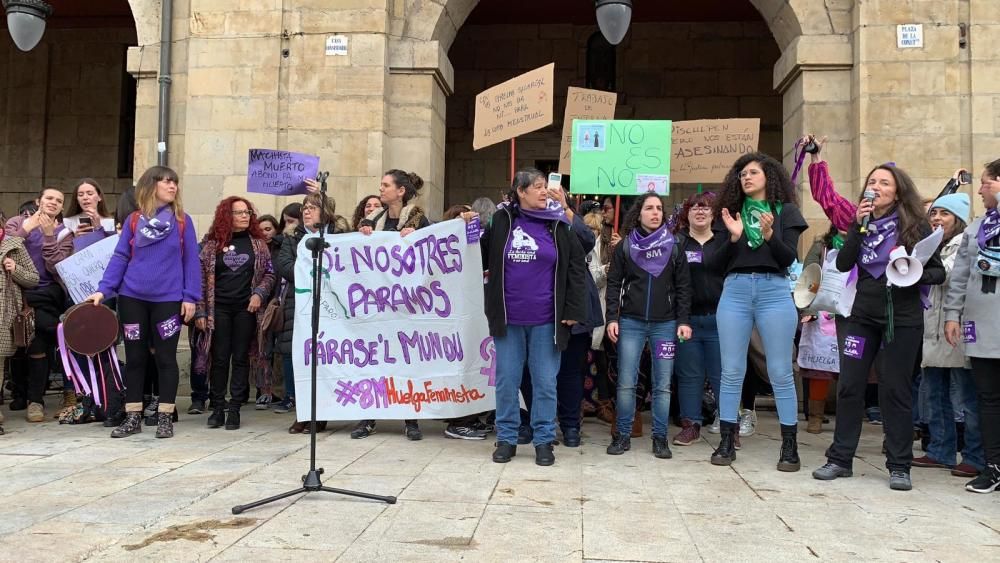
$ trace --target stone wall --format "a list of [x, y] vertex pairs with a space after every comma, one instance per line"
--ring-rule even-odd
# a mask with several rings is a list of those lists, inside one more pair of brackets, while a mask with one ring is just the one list
[[21, 202], [34, 198], [42, 186], [54, 186], [68, 192], [80, 177], [94, 177], [110, 195], [119, 192], [131, 184], [131, 178], [118, 178], [119, 121], [122, 109], [122, 84], [126, 47], [135, 42], [135, 31], [130, 29], [49, 29], [37, 47], [28, 53], [21, 53], [9, 40], [0, 42], [0, 207], [8, 216], [14, 214]]
[[[781, 158], [781, 98], [772, 86], [772, 70], [780, 52], [764, 21], [753, 22], [681, 23], [636, 23], [618, 50], [617, 63], [618, 119], [684, 119], [752, 117], [761, 118], [761, 150]], [[558, 160], [567, 86], [586, 87], [586, 44], [596, 27], [567, 25], [463, 26], [448, 53], [455, 70], [455, 94], [448, 99], [447, 189], [446, 204], [469, 202], [480, 196], [495, 198], [509, 186], [510, 143], [502, 143], [473, 152], [472, 145], [475, 94], [487, 88], [526, 71], [554, 61], [556, 65], [554, 125], [519, 138], [515, 149], [518, 167], [533, 166], [537, 160]], [[674, 184], [671, 197], [678, 201], [695, 187]]]

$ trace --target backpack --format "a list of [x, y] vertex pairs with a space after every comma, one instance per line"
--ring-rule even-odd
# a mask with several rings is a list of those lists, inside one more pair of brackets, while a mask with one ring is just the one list
[[[130, 214], [129, 224], [133, 234], [130, 244], [131, 256], [134, 257], [134, 247], [135, 231], [140, 215], [140, 211], [135, 211]], [[184, 235], [186, 224], [184, 217], [178, 219], [180, 239], [181, 256], [183, 256], [184, 248]]]

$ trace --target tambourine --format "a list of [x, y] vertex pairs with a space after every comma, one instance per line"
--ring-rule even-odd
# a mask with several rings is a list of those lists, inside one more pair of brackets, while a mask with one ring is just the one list
[[104, 305], [94, 306], [92, 302], [85, 302], [76, 305], [67, 310], [62, 317], [65, 342], [68, 348], [79, 354], [91, 357], [115, 345], [119, 332], [119, 324], [117, 316], [113, 310]]

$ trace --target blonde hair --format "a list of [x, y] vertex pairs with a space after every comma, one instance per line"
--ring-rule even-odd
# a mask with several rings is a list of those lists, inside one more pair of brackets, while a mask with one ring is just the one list
[[603, 228], [603, 214], [598, 211], [587, 213], [583, 218], [584, 223], [591, 229], [595, 231], [600, 232]]
[[[178, 174], [172, 169], [162, 166], [153, 166], [145, 171], [136, 183], [135, 196], [138, 210], [147, 217], [155, 216], [157, 206], [156, 193], [156, 184], [162, 180], [171, 180], [179, 184]], [[179, 186], [174, 200], [170, 205], [175, 216], [179, 219], [183, 219], [184, 213]]]

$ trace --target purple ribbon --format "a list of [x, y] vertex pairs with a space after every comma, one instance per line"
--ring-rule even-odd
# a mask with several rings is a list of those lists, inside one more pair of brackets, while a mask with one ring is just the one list
[[661, 227], [646, 236], [641, 236], [639, 228], [633, 229], [629, 234], [629, 254], [631, 259], [643, 270], [656, 277], [661, 274], [670, 260], [675, 240], [667, 225], [663, 223]]
[[977, 239], [978, 245], [981, 250], [986, 250], [988, 241], [1000, 235], [1000, 210], [995, 207], [987, 210], [977, 234]]
[[530, 218], [543, 221], [560, 221], [568, 224], [570, 223], [564, 209], [559, 202], [552, 199], [548, 199], [546, 208], [542, 210], [528, 209], [524, 207], [519, 207], [521, 213]]
[[791, 177], [791, 183], [794, 185], [803, 165], [806, 153], [805, 146], [802, 146], [800, 151], [800, 145], [802, 145], [801, 139], [798, 139], [793, 148], [793, 155], [797, 150], [796, 162]]

